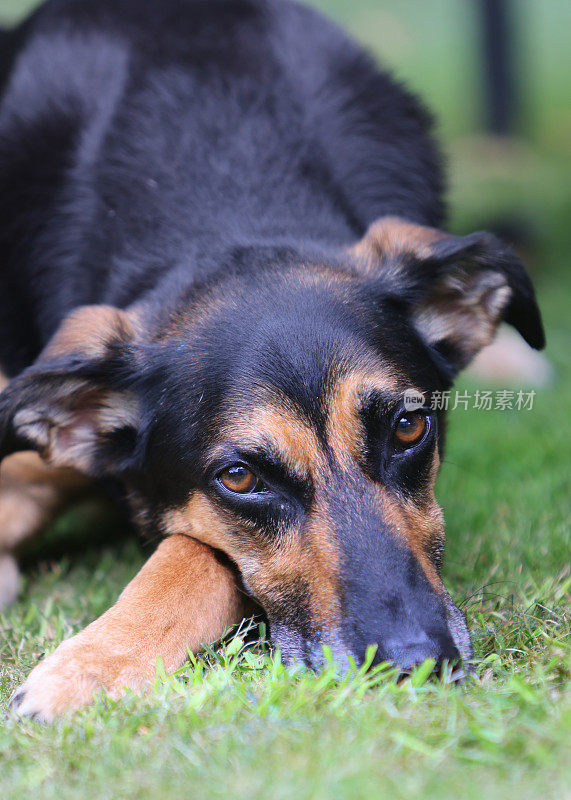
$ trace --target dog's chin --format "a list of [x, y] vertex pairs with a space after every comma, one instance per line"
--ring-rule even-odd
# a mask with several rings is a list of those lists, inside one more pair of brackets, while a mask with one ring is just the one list
[[341, 640], [340, 636], [336, 634], [329, 635], [326, 639], [316, 638], [308, 638], [297, 631], [279, 623], [270, 624], [270, 639], [273, 647], [279, 650], [282, 663], [288, 667], [304, 667], [311, 670], [318, 671], [333, 661], [340, 673], [344, 674], [351, 669], [352, 664], [357, 664], [358, 660], [355, 655]]

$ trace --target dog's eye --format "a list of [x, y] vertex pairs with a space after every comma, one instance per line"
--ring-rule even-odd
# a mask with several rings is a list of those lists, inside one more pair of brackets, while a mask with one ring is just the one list
[[220, 473], [218, 478], [225, 488], [233, 492], [240, 494], [247, 494], [262, 491], [264, 486], [257, 476], [246, 467], [242, 465], [236, 465], [227, 468]]
[[406, 449], [411, 447], [418, 443], [423, 437], [428, 425], [426, 415], [420, 412], [410, 412], [412, 413], [403, 414], [399, 419], [396, 425], [394, 436], [395, 442], [398, 447]]

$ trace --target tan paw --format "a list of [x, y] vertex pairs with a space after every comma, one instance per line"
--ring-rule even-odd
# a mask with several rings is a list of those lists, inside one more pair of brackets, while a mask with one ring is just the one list
[[34, 452], [13, 453], [2, 461], [0, 471], [0, 549], [9, 551], [41, 532], [65, 507], [68, 503], [86, 493], [90, 483], [88, 479], [73, 470], [65, 469], [54, 469], [43, 463], [38, 454]]
[[23, 491], [6, 490], [0, 486], [0, 542], [3, 548], [9, 550], [33, 537], [49, 522], [50, 518], [44, 511], [40, 502], [29, 494]]
[[20, 576], [17, 564], [15, 559], [10, 553], [0, 553], [0, 610], [13, 603], [17, 598], [19, 590], [20, 580]]
[[42, 722], [48, 722], [61, 715], [78, 710], [93, 702], [95, 695], [102, 690], [111, 698], [117, 699], [128, 689], [138, 692], [152, 683], [155, 673], [154, 664], [142, 663], [131, 655], [102, 652], [86, 641], [82, 641], [82, 634], [78, 634], [62, 644], [34, 668], [27, 679], [11, 698], [10, 709], [19, 717], [29, 717]]

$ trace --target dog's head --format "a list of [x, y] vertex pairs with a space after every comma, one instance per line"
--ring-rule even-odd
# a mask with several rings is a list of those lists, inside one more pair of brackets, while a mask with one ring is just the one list
[[4, 452], [33, 445], [53, 464], [73, 466], [90, 474], [118, 476], [130, 487], [143, 519], [164, 534], [184, 533], [225, 552], [238, 568], [245, 587], [267, 612], [272, 638], [285, 657], [318, 664], [323, 644], [329, 644], [340, 662], [352, 655], [359, 664], [369, 643], [378, 645], [377, 660], [388, 658], [406, 670], [429, 656], [438, 661], [470, 655], [470, 643], [464, 619], [439, 578], [445, 527], [433, 490], [442, 455], [444, 416], [425, 405], [411, 409], [404, 404], [405, 390], [415, 390], [426, 398], [448, 387], [456, 373], [492, 338], [502, 318], [514, 325], [533, 347], [543, 346], [543, 333], [532, 287], [518, 259], [489, 233], [458, 238], [388, 217], [373, 225], [362, 241], [345, 252], [303, 254], [288, 248], [236, 248], [211, 281], [175, 296], [167, 289], [164, 307], [142, 305], [126, 312], [100, 305], [78, 309], [66, 320], [36, 364], [17, 377], [0, 397], [0, 424]]

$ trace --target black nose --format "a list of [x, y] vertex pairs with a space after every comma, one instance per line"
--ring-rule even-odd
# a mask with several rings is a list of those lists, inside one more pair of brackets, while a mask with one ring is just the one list
[[381, 661], [390, 661], [405, 672], [411, 671], [415, 667], [427, 659], [435, 659], [435, 670], [439, 671], [444, 661], [454, 663], [460, 660], [460, 654], [451, 637], [446, 633], [429, 634], [418, 631], [413, 639], [398, 639], [394, 638], [384, 641], [381, 648], [379, 647], [376, 660]]

